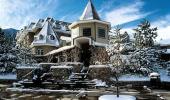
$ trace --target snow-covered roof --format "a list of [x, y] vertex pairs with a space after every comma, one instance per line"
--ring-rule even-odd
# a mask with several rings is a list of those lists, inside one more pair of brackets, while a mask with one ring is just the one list
[[89, 1], [85, 9], [84, 10], [84, 11], [81, 17], [80, 16], [80, 20], [88, 20], [93, 19], [100, 20], [99, 16], [94, 6], [91, 1], [92, 0], [89, 0]]
[[89, 68], [106, 68], [110, 66], [104, 65], [90, 65]]
[[79, 65], [79, 64], [83, 65], [83, 63], [81, 62], [62, 62], [59, 64], [63, 64], [68, 65], [68, 64]]
[[58, 53], [62, 51], [70, 49], [76, 47], [73, 45], [69, 46], [65, 46], [58, 49], [52, 51], [46, 54], [46, 56], [49, 55]]
[[59, 45], [59, 41], [54, 32], [51, 25], [50, 24], [48, 20], [47, 20], [44, 25], [40, 32], [35, 36], [34, 35], [34, 40], [32, 44], [32, 46], [36, 46], [45, 45], [55, 46], [58, 47]]
[[156, 72], [152, 72], [154, 73], [150, 73], [149, 77], [150, 75], [150, 77], [153, 76], [160, 76], [160, 74]]
[[70, 66], [67, 66], [63, 65], [65, 66], [51, 66], [51, 69], [66, 69], [64, 68], [70, 69], [74, 67]]

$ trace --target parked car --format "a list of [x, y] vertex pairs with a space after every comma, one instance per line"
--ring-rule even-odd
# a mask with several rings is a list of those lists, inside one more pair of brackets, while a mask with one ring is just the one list
[[153, 72], [149, 74], [150, 80], [150, 85], [153, 87], [159, 87], [161, 83], [160, 74], [156, 72]]
[[166, 71], [167, 75], [170, 76], [170, 67], [168, 67]]
[[149, 74], [150, 79], [160, 79], [160, 74], [156, 72], [153, 72]]

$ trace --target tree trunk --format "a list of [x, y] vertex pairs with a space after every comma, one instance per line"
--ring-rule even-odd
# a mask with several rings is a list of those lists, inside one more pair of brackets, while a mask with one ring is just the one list
[[116, 91], [117, 97], [119, 97], [119, 84], [118, 77], [119, 76], [115, 75], [116, 82], [116, 86], [117, 90]]

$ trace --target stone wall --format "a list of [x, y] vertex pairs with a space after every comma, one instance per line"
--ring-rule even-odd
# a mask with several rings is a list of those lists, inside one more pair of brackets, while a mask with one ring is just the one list
[[52, 70], [50, 70], [54, 77], [57, 82], [57, 80], [60, 81], [68, 79], [72, 72], [72, 68], [74, 67], [70, 66], [52, 66], [51, 69]]
[[99, 79], [103, 81], [109, 82], [111, 77], [112, 77], [112, 73], [110, 67], [106, 65], [93, 65], [89, 66], [89, 77], [92, 79]]
[[79, 62], [80, 60], [80, 49], [78, 47], [74, 47], [74, 48], [66, 50], [63, 51], [49, 56], [47, 57], [48, 61], [53, 63], [68, 62]]
[[72, 71], [75, 73], [80, 73], [83, 67], [83, 63], [77, 62], [68, 62], [66, 63], [65, 64], [65, 65], [74, 67], [73, 68]]
[[28, 79], [28, 80], [32, 80], [33, 76], [33, 73], [32, 72], [38, 67], [20, 67], [22, 68], [17, 68], [16, 73], [17, 71], [17, 80]]
[[109, 58], [108, 54], [106, 50], [106, 48], [102, 47], [97, 47], [91, 46], [90, 51], [91, 49], [92, 54], [90, 60], [91, 60], [90, 63], [92, 65], [98, 63], [102, 64], [106, 64], [109, 60]]

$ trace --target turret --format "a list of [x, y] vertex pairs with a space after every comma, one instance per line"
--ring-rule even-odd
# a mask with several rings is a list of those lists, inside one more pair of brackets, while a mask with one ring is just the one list
[[91, 0], [89, 0], [86, 7], [85, 8], [83, 13], [78, 21], [72, 23], [69, 27], [71, 31], [72, 45], [75, 45], [81, 48], [81, 44], [87, 44], [97, 46], [106, 46], [108, 43], [108, 34], [111, 28], [110, 22], [102, 21], [97, 12]]

